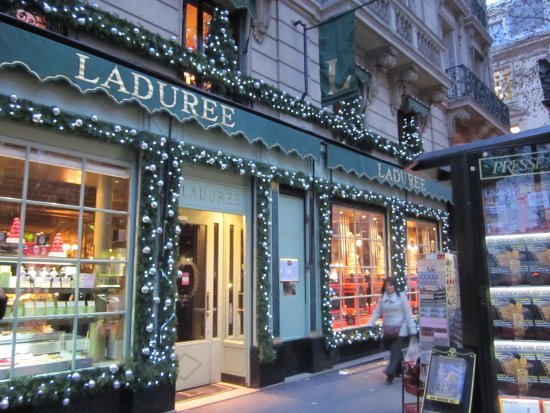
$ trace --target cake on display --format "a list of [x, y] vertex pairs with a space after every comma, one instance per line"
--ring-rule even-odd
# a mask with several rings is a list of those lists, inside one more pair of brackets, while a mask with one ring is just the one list
[[54, 238], [52, 245], [48, 254], [48, 256], [55, 257], [65, 257], [66, 255], [64, 251], [63, 250], [63, 245], [62, 238], [60, 233], [57, 233]]
[[14, 219], [11, 226], [9, 234], [6, 240], [7, 243], [17, 243], [19, 242], [21, 226], [19, 218], [14, 218]]

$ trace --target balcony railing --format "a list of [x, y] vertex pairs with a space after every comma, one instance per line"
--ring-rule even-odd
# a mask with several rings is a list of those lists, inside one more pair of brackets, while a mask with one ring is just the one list
[[464, 97], [471, 97], [480, 105], [489, 112], [504, 125], [506, 129], [509, 129], [510, 123], [509, 109], [495, 94], [492, 89], [480, 80], [476, 75], [463, 65], [458, 65], [446, 70], [446, 74], [453, 83], [452, 87], [448, 91], [448, 99], [453, 100]]
[[442, 56], [443, 50], [441, 45], [439, 45], [433, 35], [423, 29], [414, 16], [413, 12], [406, 7], [399, 0], [375, 0], [374, 2], [367, 5], [367, 7], [373, 15], [390, 28], [390, 30], [431, 62], [442, 70]]
[[477, 18], [477, 19], [483, 26], [483, 27], [487, 29], [487, 18], [485, 9], [481, 6], [478, 0], [471, 0], [471, 11], [473, 16]]

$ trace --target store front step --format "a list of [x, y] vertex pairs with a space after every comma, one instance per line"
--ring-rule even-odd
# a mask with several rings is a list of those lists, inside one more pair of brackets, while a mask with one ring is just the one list
[[177, 412], [185, 411], [189, 409], [214, 403], [257, 391], [257, 389], [248, 388], [222, 382], [176, 392], [175, 399], [176, 403], [175, 410]]

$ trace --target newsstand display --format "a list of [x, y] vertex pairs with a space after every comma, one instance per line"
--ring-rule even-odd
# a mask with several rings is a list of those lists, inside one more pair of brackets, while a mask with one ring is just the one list
[[[527, 145], [485, 153], [479, 160], [479, 166], [487, 261], [492, 309], [496, 376], [501, 412], [515, 411], [520, 406], [538, 405], [536, 400], [540, 399], [540, 411], [542, 411], [542, 399], [550, 399], [550, 176], [545, 169], [550, 161], [550, 145]], [[509, 402], [510, 398], [527, 399], [521, 403], [516, 400]]]
[[451, 182], [453, 193], [453, 199], [451, 227], [452, 249], [457, 251], [459, 273], [463, 347], [476, 353], [477, 359], [474, 375], [474, 389], [472, 410], [490, 413], [528, 412], [532, 413], [547, 412], [550, 396], [550, 242], [550, 126], [444, 149], [420, 155], [407, 169], [438, 175], [440, 180]]

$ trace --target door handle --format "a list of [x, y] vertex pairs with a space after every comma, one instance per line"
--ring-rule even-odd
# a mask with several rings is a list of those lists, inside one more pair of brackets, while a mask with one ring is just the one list
[[207, 292], [206, 297], [206, 315], [209, 316], [210, 314], [210, 292]]

